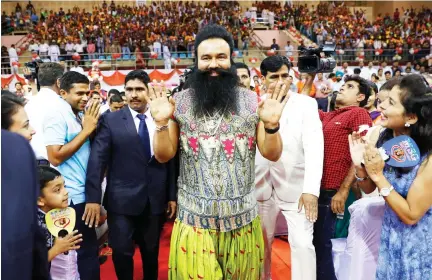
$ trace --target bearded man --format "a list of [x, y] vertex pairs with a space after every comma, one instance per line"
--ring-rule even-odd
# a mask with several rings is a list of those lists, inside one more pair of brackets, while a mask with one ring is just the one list
[[155, 87], [146, 98], [157, 127], [154, 136], [154, 155], [159, 162], [165, 162], [173, 158], [180, 146], [180, 173], [178, 181], [178, 212], [172, 233], [169, 266], [169, 279], [259, 279], [263, 269], [264, 247], [263, 238], [256, 200], [254, 195], [255, 157], [256, 145], [264, 157], [272, 161], [278, 160], [282, 151], [282, 141], [278, 132], [280, 116], [288, 98], [284, 98], [288, 89], [284, 83], [272, 84], [269, 88], [269, 98], [260, 102], [255, 94], [249, 90], [238, 86], [239, 82], [234, 64], [232, 60], [233, 40], [230, 34], [222, 27], [215, 25], [208, 25], [198, 33], [195, 42], [196, 69], [191, 75], [189, 88], [176, 94], [174, 99], [167, 100], [165, 87]]

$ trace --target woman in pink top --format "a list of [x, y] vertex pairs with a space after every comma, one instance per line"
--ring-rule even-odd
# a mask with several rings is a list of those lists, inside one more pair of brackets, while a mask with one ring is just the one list
[[87, 51], [89, 60], [93, 60], [96, 59], [95, 50], [96, 52], [96, 47], [93, 40], [90, 40], [87, 46]]

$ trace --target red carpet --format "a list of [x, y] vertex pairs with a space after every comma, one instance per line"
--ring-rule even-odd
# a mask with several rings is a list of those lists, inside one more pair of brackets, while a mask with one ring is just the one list
[[[273, 245], [272, 264], [272, 280], [291, 280], [290, 271], [290, 251], [288, 243], [280, 239], [276, 238]], [[172, 227], [172, 223], [166, 223], [161, 237], [159, 259], [159, 280], [167, 280], [168, 260], [169, 256], [170, 238]], [[110, 254], [110, 249], [108, 248], [103, 250], [102, 254], [108, 255], [108, 259], [101, 267], [101, 280], [115, 280], [117, 279]], [[143, 280], [143, 273], [139, 249], [137, 249], [134, 258], [134, 279], [139, 280]]]

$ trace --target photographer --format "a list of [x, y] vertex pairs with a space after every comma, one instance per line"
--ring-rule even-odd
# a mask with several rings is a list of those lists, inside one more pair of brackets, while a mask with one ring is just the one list
[[54, 62], [42, 63], [38, 68], [37, 81], [40, 86], [40, 89], [37, 95], [32, 98], [25, 107], [27, 113], [30, 121], [30, 125], [38, 132], [34, 136], [31, 142], [32, 147], [35, 152], [37, 158], [47, 159], [47, 153], [44, 139], [44, 135], [42, 127], [42, 123], [45, 117], [46, 113], [50, 111], [57, 106], [60, 100], [59, 96], [60, 90], [59, 79], [63, 76], [64, 68], [59, 64]]

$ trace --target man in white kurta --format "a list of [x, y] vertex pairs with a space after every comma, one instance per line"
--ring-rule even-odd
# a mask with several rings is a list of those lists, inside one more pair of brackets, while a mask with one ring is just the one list
[[[313, 235], [313, 224], [317, 218], [317, 205], [320, 189], [323, 165], [323, 156], [324, 146], [322, 126], [318, 113], [317, 102], [307, 95], [290, 92], [288, 102], [283, 112], [280, 122], [280, 131], [283, 143], [283, 152], [281, 157], [276, 163], [265, 160], [258, 152], [256, 158], [256, 193], [264, 236], [265, 246], [264, 271], [263, 280], [271, 279], [271, 253], [278, 214], [282, 213], [288, 227], [288, 239], [291, 250], [291, 269], [292, 273], [291, 280], [311, 280], [316, 279], [316, 257], [314, 247], [312, 243]], [[289, 67], [290, 63], [286, 57], [278, 55], [267, 57], [261, 64], [261, 72], [265, 79], [266, 86], [268, 89], [273, 82], [282, 81], [289, 85]]]

